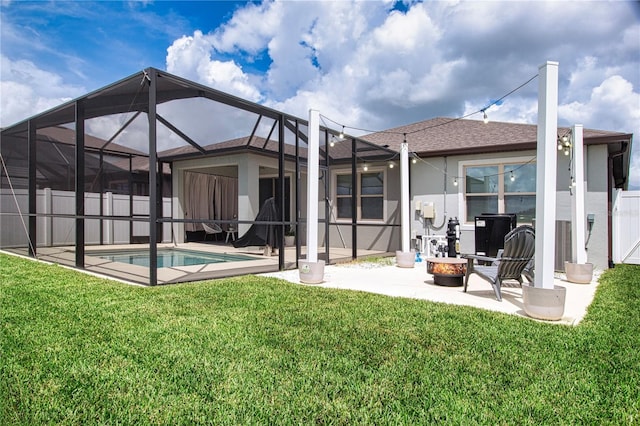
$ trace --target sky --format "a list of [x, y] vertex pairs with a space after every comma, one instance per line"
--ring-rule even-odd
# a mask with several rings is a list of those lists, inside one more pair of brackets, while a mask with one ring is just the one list
[[[0, 1], [0, 126], [5, 127], [150, 67], [154, 67], [305, 119], [311, 107], [344, 126], [376, 131], [437, 117], [461, 117], [486, 108], [490, 120], [536, 124], [538, 87], [536, 79], [495, 104], [497, 100], [529, 80], [546, 61], [559, 61], [559, 90], [558, 125], [582, 124], [585, 128], [634, 133], [630, 190], [640, 188], [640, 3], [623, 1], [554, 2], [532, 1], [277, 1], [232, 2], [222, 1]], [[481, 113], [468, 118], [482, 119]]]

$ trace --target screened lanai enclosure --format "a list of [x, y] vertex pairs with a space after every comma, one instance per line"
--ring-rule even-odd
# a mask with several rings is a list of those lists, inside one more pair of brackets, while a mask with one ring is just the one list
[[[0, 145], [2, 165], [0, 185], [0, 246], [3, 250], [148, 285], [152, 285], [296, 268], [298, 260], [306, 257], [307, 120], [277, 111], [152, 68], [148, 69], [2, 130]], [[366, 255], [392, 253], [400, 247], [400, 181], [398, 168], [386, 167], [397, 153], [351, 136], [339, 137], [340, 130], [324, 125], [319, 128], [320, 152], [318, 251], [328, 263]], [[275, 216], [257, 215], [266, 203], [274, 205]], [[285, 235], [294, 233], [295, 244], [285, 247]], [[252, 231], [256, 238], [243, 238]]]

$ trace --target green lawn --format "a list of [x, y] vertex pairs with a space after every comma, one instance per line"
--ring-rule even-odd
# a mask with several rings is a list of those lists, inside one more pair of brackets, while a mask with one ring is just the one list
[[594, 302], [582, 323], [576, 327], [541, 323], [526, 319], [469, 308], [369, 294], [295, 285], [276, 279], [251, 276], [189, 284], [147, 288], [130, 286], [69, 270], [0, 254], [0, 424], [355, 424], [420, 424], [438, 422], [457, 424], [640, 424], [640, 267], [621, 265], [603, 274]]

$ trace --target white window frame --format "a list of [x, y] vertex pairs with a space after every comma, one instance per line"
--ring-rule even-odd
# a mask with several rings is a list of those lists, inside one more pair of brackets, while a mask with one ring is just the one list
[[[532, 160], [532, 156], [506, 157], [487, 159], [467, 160], [458, 162], [458, 173], [460, 184], [458, 194], [458, 209], [462, 223], [463, 229], [470, 230], [474, 230], [475, 223], [466, 221], [467, 215], [466, 190], [466, 178], [465, 169], [469, 167], [498, 166], [498, 194], [498, 212], [503, 214], [505, 210], [504, 191], [504, 180], [505, 176], [504, 167], [505, 164], [520, 164], [531, 163], [535, 164], [536, 160]], [[527, 192], [522, 195], [536, 195], [536, 192], [531, 193]]]
[[[385, 223], [387, 216], [387, 168], [382, 166], [380, 167], [370, 167], [366, 172], [359, 168], [356, 173], [356, 186], [355, 190], [356, 196], [357, 223]], [[362, 214], [361, 197], [362, 199], [361, 188], [361, 174], [378, 173], [383, 172], [383, 191], [382, 195], [383, 201], [383, 210], [381, 219], [363, 219]], [[332, 183], [333, 193], [331, 198], [332, 200], [332, 218], [339, 223], [351, 223], [351, 218], [339, 218], [337, 201], [338, 197], [337, 192], [337, 179], [338, 175], [347, 175], [351, 176], [351, 169], [346, 169], [334, 170], [332, 173]]]

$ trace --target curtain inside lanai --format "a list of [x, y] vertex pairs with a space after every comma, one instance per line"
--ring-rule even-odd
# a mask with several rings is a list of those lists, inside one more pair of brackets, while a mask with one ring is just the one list
[[[232, 221], [237, 219], [238, 204], [238, 182], [237, 178], [194, 172], [185, 172], [185, 219], [206, 220], [228, 220]], [[190, 232], [203, 230], [201, 223], [186, 223], [185, 229]], [[227, 229], [229, 224], [221, 224], [222, 229]]]

